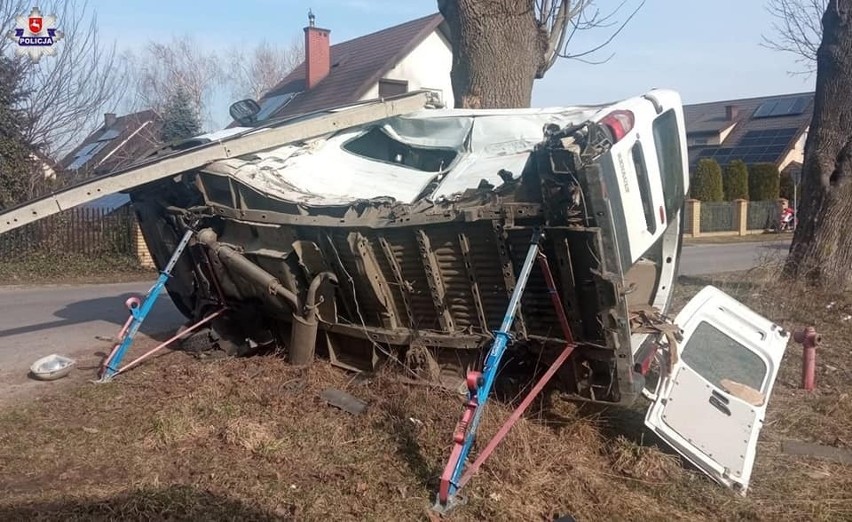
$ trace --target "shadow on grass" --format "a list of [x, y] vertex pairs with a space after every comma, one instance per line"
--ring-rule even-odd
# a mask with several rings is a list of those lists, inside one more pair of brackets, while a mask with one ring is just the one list
[[395, 404], [390, 404], [384, 409], [389, 421], [384, 427], [394, 436], [396, 443], [396, 451], [420, 483], [430, 489], [436, 489], [439, 484], [438, 478], [442, 470], [430, 465], [424, 456], [420, 444], [417, 439], [416, 427], [409, 419], [410, 415], [402, 406]]
[[158, 489], [143, 489], [106, 499], [77, 499], [39, 504], [27, 504], [16, 506], [0, 506], [0, 520], [26, 520], [30, 521], [49, 520], [75, 521], [152, 520], [202, 520], [279, 521], [296, 519], [296, 506], [284, 506], [271, 513], [237, 500], [187, 486], [177, 485]]

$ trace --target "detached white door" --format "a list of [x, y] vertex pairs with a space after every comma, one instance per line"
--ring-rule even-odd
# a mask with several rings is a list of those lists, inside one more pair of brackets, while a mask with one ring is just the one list
[[656, 398], [646, 416], [645, 424], [686, 458], [717, 481], [745, 495], [754, 463], [758, 436], [763, 424], [767, 403], [790, 335], [780, 327], [756, 313], [715, 287], [709, 286], [701, 290], [675, 318], [684, 336], [678, 347], [678, 359], [668, 376], [661, 379]]

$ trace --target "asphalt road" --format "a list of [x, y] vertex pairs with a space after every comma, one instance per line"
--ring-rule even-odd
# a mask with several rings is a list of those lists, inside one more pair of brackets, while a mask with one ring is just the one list
[[[68, 286], [58, 285], [31, 287], [0, 287], [0, 386], [0, 396], [11, 386], [25, 385], [29, 366], [38, 358], [55, 353], [72, 357], [85, 356], [89, 359], [98, 352], [108, 353], [113, 345], [108, 341], [98, 340], [97, 337], [115, 337], [129, 315], [123, 303], [132, 295], [145, 295], [153, 283], [151, 282]], [[140, 334], [156, 334], [175, 331], [183, 322], [183, 316], [176, 310], [165, 292], [158, 300], [140, 330]]]
[[725, 244], [709, 244], [683, 245], [680, 269], [680, 275], [692, 276], [746, 270], [757, 266], [766, 260], [777, 260], [786, 256], [790, 245], [790, 239], [776, 241], [731, 243]]
[[[33, 361], [43, 356], [56, 353], [73, 357], [80, 356], [90, 357], [99, 352], [109, 352], [112, 344], [96, 337], [114, 337], [128, 316], [123, 302], [132, 295], [145, 295], [152, 282], [98, 285], [17, 287], [0, 287], [0, 384], [16, 382], [20, 385]], [[688, 245], [683, 248], [680, 274], [689, 276], [743, 270], [756, 266], [766, 256], [776, 258], [786, 254], [789, 241], [726, 244]], [[141, 328], [141, 334], [155, 334], [175, 331], [185, 320], [164, 293]], [[0, 395], [5, 393], [0, 385]]]

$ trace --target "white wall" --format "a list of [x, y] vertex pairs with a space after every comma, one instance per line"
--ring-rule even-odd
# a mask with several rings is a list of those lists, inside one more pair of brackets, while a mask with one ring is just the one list
[[804, 160], [804, 150], [806, 139], [807, 139], [808, 129], [806, 129], [797, 141], [793, 148], [788, 152], [787, 156], [783, 159], [779, 165], [779, 170], [782, 171], [793, 162], [803, 164]]
[[[385, 79], [408, 80], [408, 91], [414, 91], [422, 88], [441, 91], [443, 100], [446, 106], [452, 108], [454, 103], [450, 74], [452, 63], [452, 53], [448, 42], [441, 36], [439, 32], [435, 30], [383, 77]], [[370, 88], [361, 100], [378, 98], [378, 83]]]

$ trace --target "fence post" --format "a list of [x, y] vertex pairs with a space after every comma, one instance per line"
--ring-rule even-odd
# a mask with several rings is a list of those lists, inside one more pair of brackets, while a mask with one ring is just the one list
[[737, 231], [739, 236], [743, 236], [747, 235], [748, 225], [748, 201], [744, 199], [738, 199], [733, 202], [735, 207], [734, 212], [734, 226]]
[[700, 225], [701, 221], [700, 216], [701, 201], [694, 199], [689, 199], [686, 201], [687, 213], [689, 217], [689, 222], [686, 223], [685, 229], [685, 233], [693, 238], [701, 236]]

